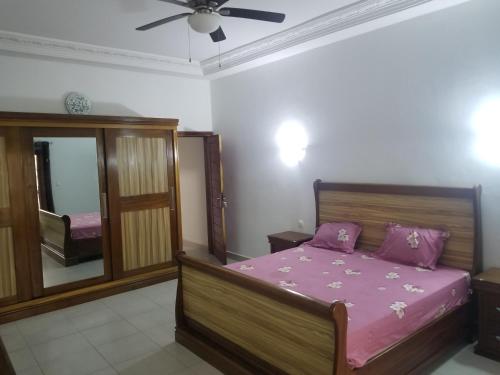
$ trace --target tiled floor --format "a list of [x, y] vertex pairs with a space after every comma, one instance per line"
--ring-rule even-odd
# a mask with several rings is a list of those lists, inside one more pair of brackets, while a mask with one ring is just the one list
[[219, 372], [183, 347], [174, 341], [174, 311], [176, 280], [148, 287], [42, 315], [37, 316], [0, 326], [0, 334], [18, 375], [99, 375], [117, 374], [166, 375], [200, 375], [221, 374]]
[[[18, 375], [107, 375], [111, 374], [140, 375], [209, 375], [221, 373], [174, 341], [174, 306], [177, 281], [176, 280], [121, 294], [54, 312], [29, 318], [0, 326], [0, 333]], [[433, 375], [473, 375], [500, 374], [500, 364], [474, 354], [470, 345], [452, 356], [434, 371]]]

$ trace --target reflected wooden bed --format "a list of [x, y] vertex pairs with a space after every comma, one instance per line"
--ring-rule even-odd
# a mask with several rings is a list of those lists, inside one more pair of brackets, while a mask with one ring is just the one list
[[[423, 371], [446, 352], [470, 337], [472, 316], [470, 303], [453, 310], [397, 343], [369, 361], [364, 367], [353, 370], [348, 367], [346, 353], [347, 314], [345, 305], [340, 302], [329, 305], [292, 291], [286, 290], [227, 269], [200, 262], [181, 253], [178, 257], [179, 275], [176, 309], [176, 340], [227, 374], [308, 374], [312, 375], [383, 374], [417, 374]], [[379, 247], [385, 237], [385, 223], [390, 222], [427, 227], [447, 228], [451, 235], [439, 263], [476, 274], [480, 271], [481, 257], [480, 186], [472, 189], [381, 185], [324, 183], [318, 180], [314, 183], [317, 225], [333, 221], [351, 221], [361, 223], [364, 228], [357, 247], [372, 250]]]
[[65, 266], [71, 266], [83, 261], [97, 258], [102, 256], [102, 237], [79, 239], [73, 239], [71, 235], [71, 220], [69, 216], [63, 214], [62, 216], [46, 211], [40, 209], [39, 214], [41, 238], [41, 247], [44, 252], [59, 263]]

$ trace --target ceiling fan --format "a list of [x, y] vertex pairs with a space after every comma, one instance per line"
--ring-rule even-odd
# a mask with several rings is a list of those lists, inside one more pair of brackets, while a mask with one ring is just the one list
[[286, 17], [285, 14], [257, 10], [227, 7], [221, 8], [228, 0], [189, 0], [185, 2], [177, 0], [159, 0], [161, 1], [181, 6], [192, 9], [193, 13], [183, 13], [165, 18], [139, 27], [135, 30], [144, 31], [186, 17], [191, 28], [200, 33], [209, 34], [214, 42], [219, 42], [226, 39], [225, 34], [221, 27], [221, 16], [226, 17], [233, 17], [250, 19], [278, 23], [282, 23]]

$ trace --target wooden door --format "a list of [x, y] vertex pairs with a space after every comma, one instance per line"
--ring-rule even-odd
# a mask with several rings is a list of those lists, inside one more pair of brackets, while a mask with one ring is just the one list
[[20, 143], [20, 133], [18, 129], [0, 128], [0, 306], [30, 299], [31, 295], [27, 249], [24, 222], [25, 224], [25, 205], [23, 191], [23, 182]]
[[208, 234], [210, 250], [222, 264], [227, 264], [226, 253], [226, 240], [225, 217], [224, 213], [227, 202], [224, 196], [223, 183], [223, 173], [221, 159], [222, 144], [220, 135], [213, 135], [205, 138], [205, 154], [206, 164], [207, 186], [207, 207], [209, 219], [208, 220]]
[[106, 129], [106, 151], [108, 174], [109, 200], [114, 277], [117, 278], [168, 267], [174, 265], [174, 254], [179, 248], [177, 225], [173, 141], [173, 132], [168, 130], [138, 130]]

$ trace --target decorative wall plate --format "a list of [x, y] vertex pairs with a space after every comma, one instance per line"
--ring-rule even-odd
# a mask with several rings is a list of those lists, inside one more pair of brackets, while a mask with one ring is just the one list
[[82, 94], [75, 92], [70, 92], [66, 97], [65, 101], [65, 105], [66, 109], [69, 114], [82, 115], [89, 114], [91, 110], [92, 106], [91, 100]]

